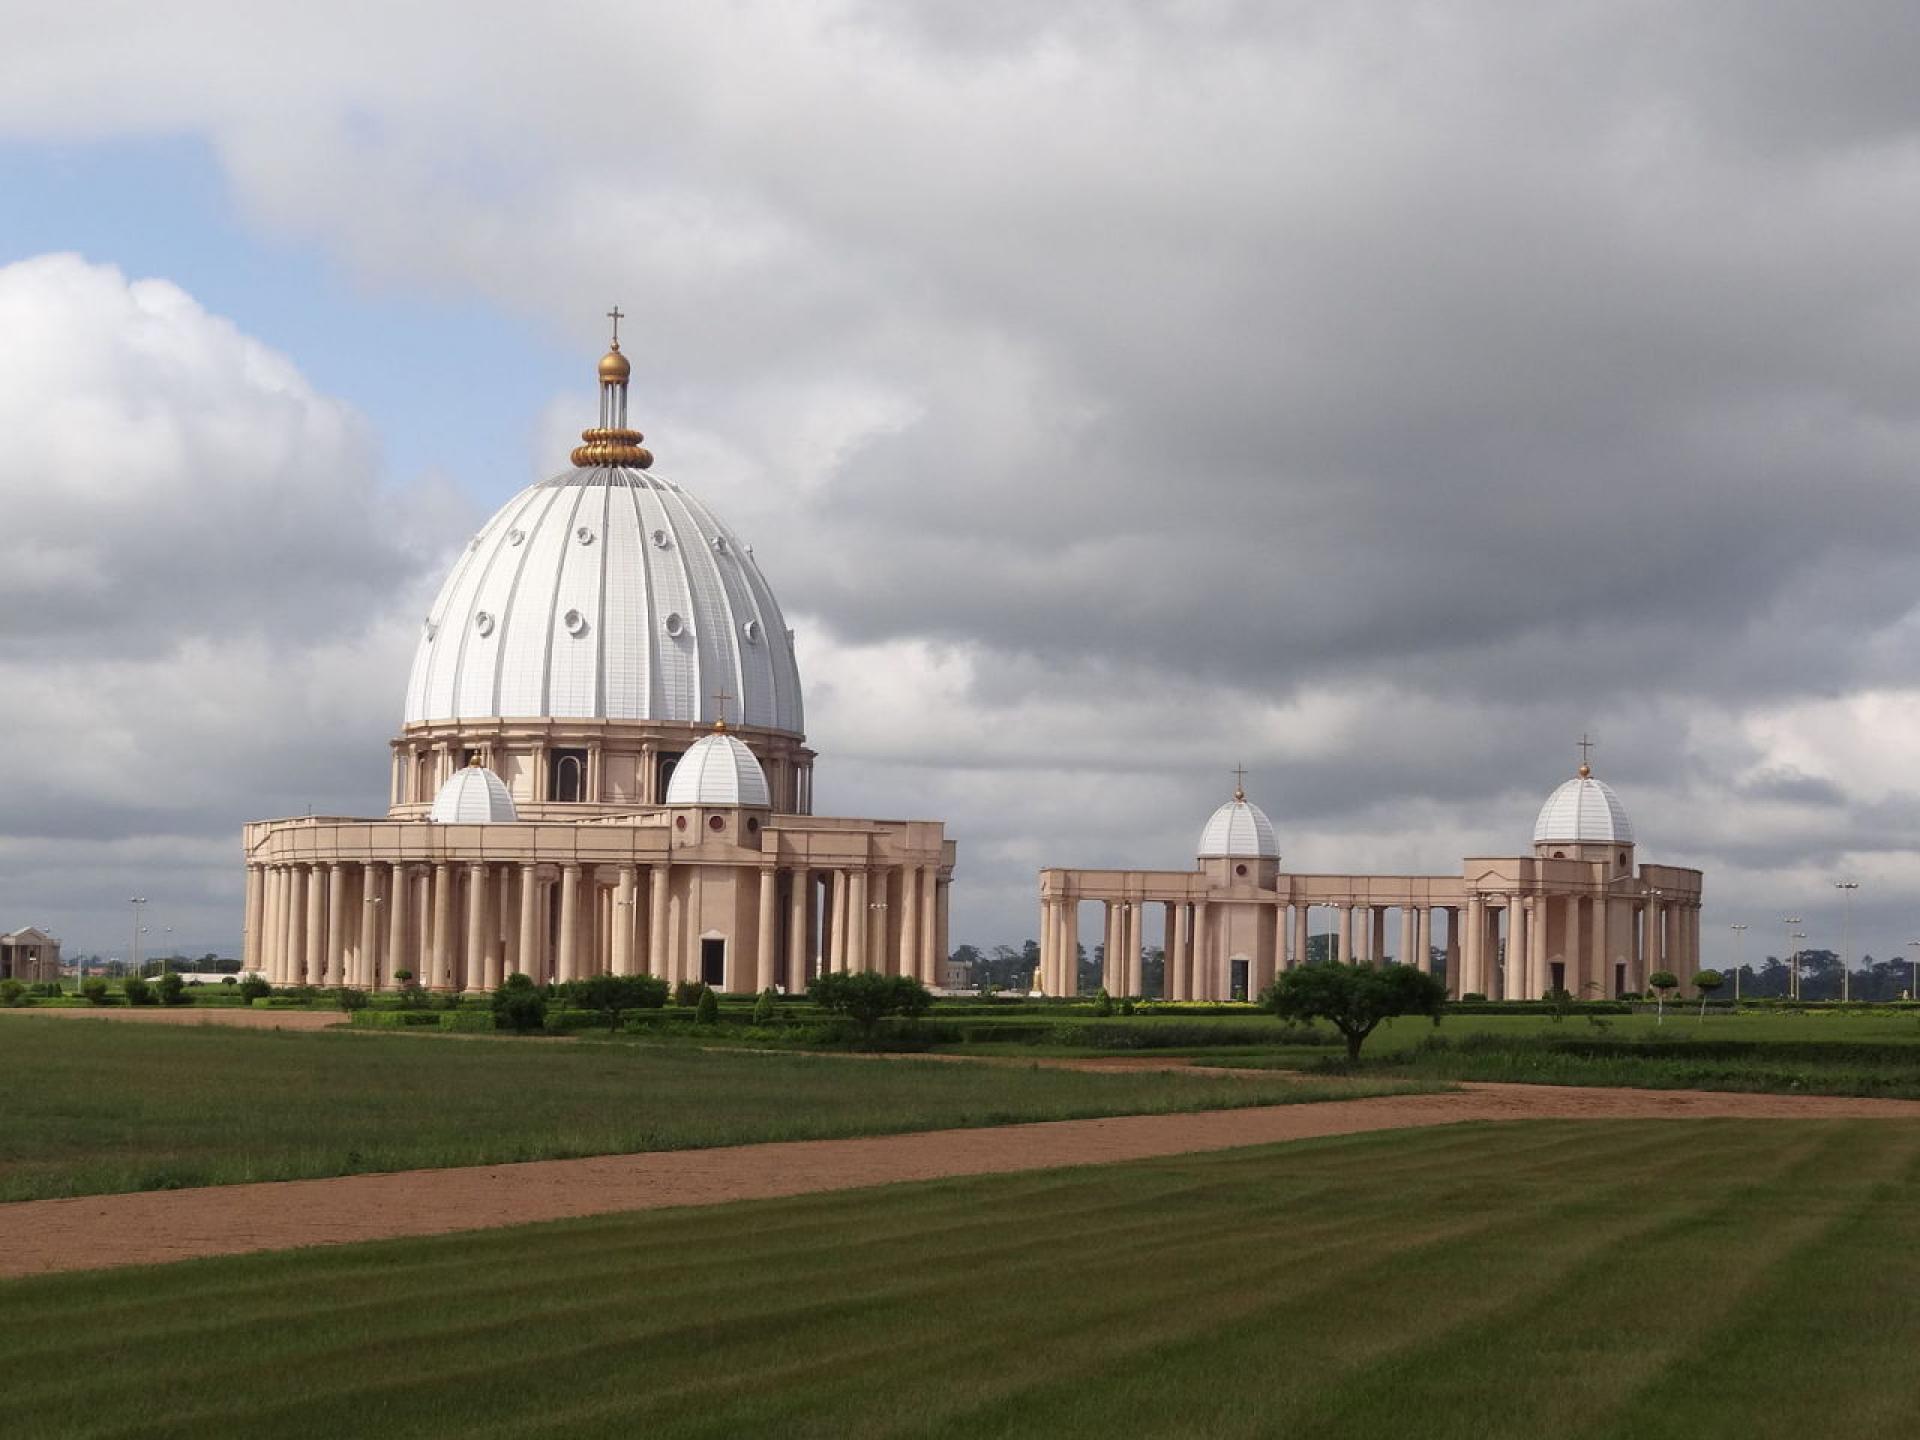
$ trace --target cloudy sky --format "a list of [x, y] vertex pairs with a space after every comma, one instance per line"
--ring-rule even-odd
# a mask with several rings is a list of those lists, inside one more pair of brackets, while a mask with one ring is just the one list
[[1706, 870], [1708, 959], [1730, 960], [1728, 924], [1750, 922], [1756, 959], [1788, 910], [1837, 947], [1836, 877], [1859, 879], [1854, 945], [1884, 956], [1920, 933], [1920, 43], [1920, 12], [1908, 4], [904, 3], [446, 5], [0, 4], [0, 697], [0, 928], [46, 922], [80, 950], [122, 952], [135, 892], [160, 943], [231, 950], [239, 930], [241, 822], [303, 811], [379, 813], [417, 619], [451, 551], [589, 422], [607, 305], [626, 309], [636, 417], [659, 461], [751, 540], [798, 633], [823, 812], [945, 817], [961, 848], [954, 940], [1024, 939], [1040, 864], [1179, 866], [1242, 762], [1294, 868], [1456, 871], [1463, 853], [1513, 853], [1589, 730], [1652, 858]]

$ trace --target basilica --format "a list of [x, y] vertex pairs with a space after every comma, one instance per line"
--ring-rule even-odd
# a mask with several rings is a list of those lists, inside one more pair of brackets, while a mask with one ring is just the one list
[[802, 988], [821, 969], [876, 970], [941, 982], [955, 850], [939, 821], [816, 817], [794, 638], [753, 552], [693, 493], [651, 472], [652, 457], [626, 419], [630, 363], [619, 347], [616, 314], [613, 346], [599, 363], [599, 415], [563, 471], [516, 494], [462, 549], [421, 627], [398, 735], [391, 743], [389, 809], [383, 817], [305, 816], [246, 825], [245, 964], [275, 983], [385, 987], [410, 979], [437, 990], [495, 989], [511, 973], [558, 982], [598, 973], [649, 974], [737, 991]]

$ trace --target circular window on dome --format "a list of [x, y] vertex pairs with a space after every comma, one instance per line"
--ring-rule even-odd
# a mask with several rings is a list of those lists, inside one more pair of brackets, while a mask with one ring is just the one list
[[576, 540], [583, 545], [591, 545], [594, 540], [594, 534], [590, 528], [584, 525], [577, 528], [575, 532]]
[[719, 554], [727, 554], [729, 549], [725, 536], [715, 536], [712, 541], [712, 547], [715, 552]]
[[686, 629], [685, 622], [678, 612], [671, 612], [666, 617], [664, 623], [665, 632], [671, 637], [680, 637]]
[[675, 817], [675, 829], [682, 831], [687, 830], [687, 817], [683, 815]]
[[1244, 863], [1236, 864], [1234, 873], [1238, 877], [1245, 877], [1248, 873], [1248, 867]]
[[708, 824], [710, 829], [716, 832], [724, 831], [725, 826], [725, 821], [723, 817], [719, 815], [714, 815], [709, 818]]
[[669, 538], [665, 530], [656, 528], [651, 533], [651, 541], [656, 548], [665, 549], [669, 547]]
[[746, 640], [750, 643], [757, 643], [760, 635], [760, 628], [758, 620], [748, 619], [743, 626], [743, 633]]
[[476, 630], [483, 637], [491, 636], [495, 627], [495, 617], [489, 612], [480, 611], [476, 613], [474, 621]]
[[749, 833], [757, 833], [760, 827], [757, 819], [753, 817], [748, 817], [746, 824], [746, 828]]
[[580, 611], [576, 609], [569, 609], [563, 616], [563, 625], [569, 634], [578, 637], [584, 635], [588, 628], [588, 623]]
[[509, 544], [513, 546], [519, 546], [524, 542], [525, 534], [521, 529], [516, 528], [509, 530], [507, 537]]
[[427, 618], [423, 623], [423, 630], [425, 638], [429, 642], [433, 640], [437, 633], [437, 627], [431, 618]]

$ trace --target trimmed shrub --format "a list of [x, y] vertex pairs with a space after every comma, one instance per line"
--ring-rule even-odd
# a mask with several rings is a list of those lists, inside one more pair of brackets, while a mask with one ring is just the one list
[[170, 971], [160, 978], [155, 987], [160, 1001], [167, 1006], [178, 1006], [192, 1003], [192, 996], [187, 993], [186, 983], [178, 973]]
[[439, 1014], [428, 1011], [386, 1010], [374, 1010], [368, 1009], [351, 1013], [350, 1021], [353, 1028], [384, 1029], [403, 1029], [438, 1026], [444, 1018]]
[[88, 977], [81, 983], [81, 994], [93, 1006], [107, 1006], [110, 1002], [108, 983], [103, 977]]
[[1115, 1013], [1115, 1007], [1111, 996], [1104, 986], [1095, 991], [1093, 1012], [1096, 1016], [1109, 1017]]
[[493, 1021], [497, 1028], [523, 1034], [544, 1029], [547, 1015], [547, 999], [528, 975], [517, 973], [507, 977], [505, 983], [492, 997]]
[[144, 979], [138, 976], [129, 976], [124, 979], [122, 989], [128, 1005], [139, 1007], [150, 1006], [156, 1003], [153, 987]]
[[719, 1020], [719, 1008], [717, 998], [711, 988], [705, 988], [701, 994], [696, 1007], [695, 1019], [697, 1024], [709, 1027], [717, 1025]]
[[36, 997], [47, 998], [58, 998], [62, 993], [62, 987], [58, 981], [36, 982], [29, 986], [30, 994]]
[[30, 1003], [26, 984], [16, 979], [9, 978], [0, 982], [0, 1004], [10, 1008], [16, 1008]]
[[830, 972], [813, 978], [808, 987], [809, 998], [828, 1014], [846, 1018], [865, 1034], [871, 1035], [881, 1019], [893, 1016], [916, 1017], [926, 1014], [932, 1004], [932, 996], [916, 978], [909, 976], [889, 976], [871, 972]]
[[338, 989], [335, 997], [337, 1006], [342, 1012], [350, 1014], [367, 1008], [370, 1000], [366, 991], [349, 987], [343, 986]]
[[441, 1029], [461, 1033], [492, 1033], [495, 1028], [494, 1017], [490, 1010], [456, 1010], [439, 1014], [437, 1018]]
[[244, 1001], [250, 1004], [253, 1000], [269, 996], [272, 992], [272, 985], [259, 973], [249, 973], [238, 981], [238, 992]]
[[702, 982], [682, 980], [675, 985], [673, 991], [673, 1004], [682, 1007], [693, 1007], [698, 1005], [702, 995], [708, 993], [709, 987]]
[[765, 1027], [776, 1023], [775, 991], [769, 987], [759, 993], [751, 1018], [751, 1024], [756, 1027]]
[[668, 988], [664, 979], [648, 975], [618, 976], [604, 974], [566, 983], [558, 992], [566, 1006], [597, 1012], [609, 1030], [618, 1030], [623, 1012], [638, 1009], [659, 1009], [666, 1003]]

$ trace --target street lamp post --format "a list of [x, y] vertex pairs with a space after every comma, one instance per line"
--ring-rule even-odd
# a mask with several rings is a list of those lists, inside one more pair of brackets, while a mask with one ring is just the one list
[[[1917, 953], [1912, 959], [1912, 967], [1910, 979], [1909, 999], [1920, 999], [1920, 953]], [[1908, 948], [1920, 952], [1920, 939], [1914, 939], [1906, 943]]]
[[[1791, 960], [1790, 989], [1790, 998], [1799, 999], [1797, 952]], [[1792, 949], [1792, 928], [1801, 922], [1801, 917], [1787, 916], [1781, 919], [1786, 932], [1786, 942], [1783, 948]]]
[[146, 897], [131, 897], [129, 902], [133, 909], [131, 960], [128, 974], [137, 974], [139, 963], [139, 937], [142, 928], [140, 924], [141, 909], [147, 902]]
[[1841, 955], [1843, 987], [1842, 999], [1844, 1003], [1850, 1000], [1850, 962], [1848, 955], [1850, 940], [1850, 912], [1853, 894], [1860, 888], [1857, 881], [1845, 880], [1835, 883], [1835, 888], [1843, 892], [1843, 934]]
[[1793, 998], [1797, 1000], [1801, 999], [1800, 968], [1800, 948], [1798, 942], [1808, 938], [1806, 932], [1799, 932], [1795, 931], [1790, 937], [1794, 944], [1792, 959], [1792, 970]]
[[1740, 1001], [1741, 991], [1741, 973], [1744, 966], [1744, 934], [1749, 927], [1743, 923], [1735, 923], [1728, 926], [1736, 934], [1736, 964], [1734, 974], [1736, 1007]]

